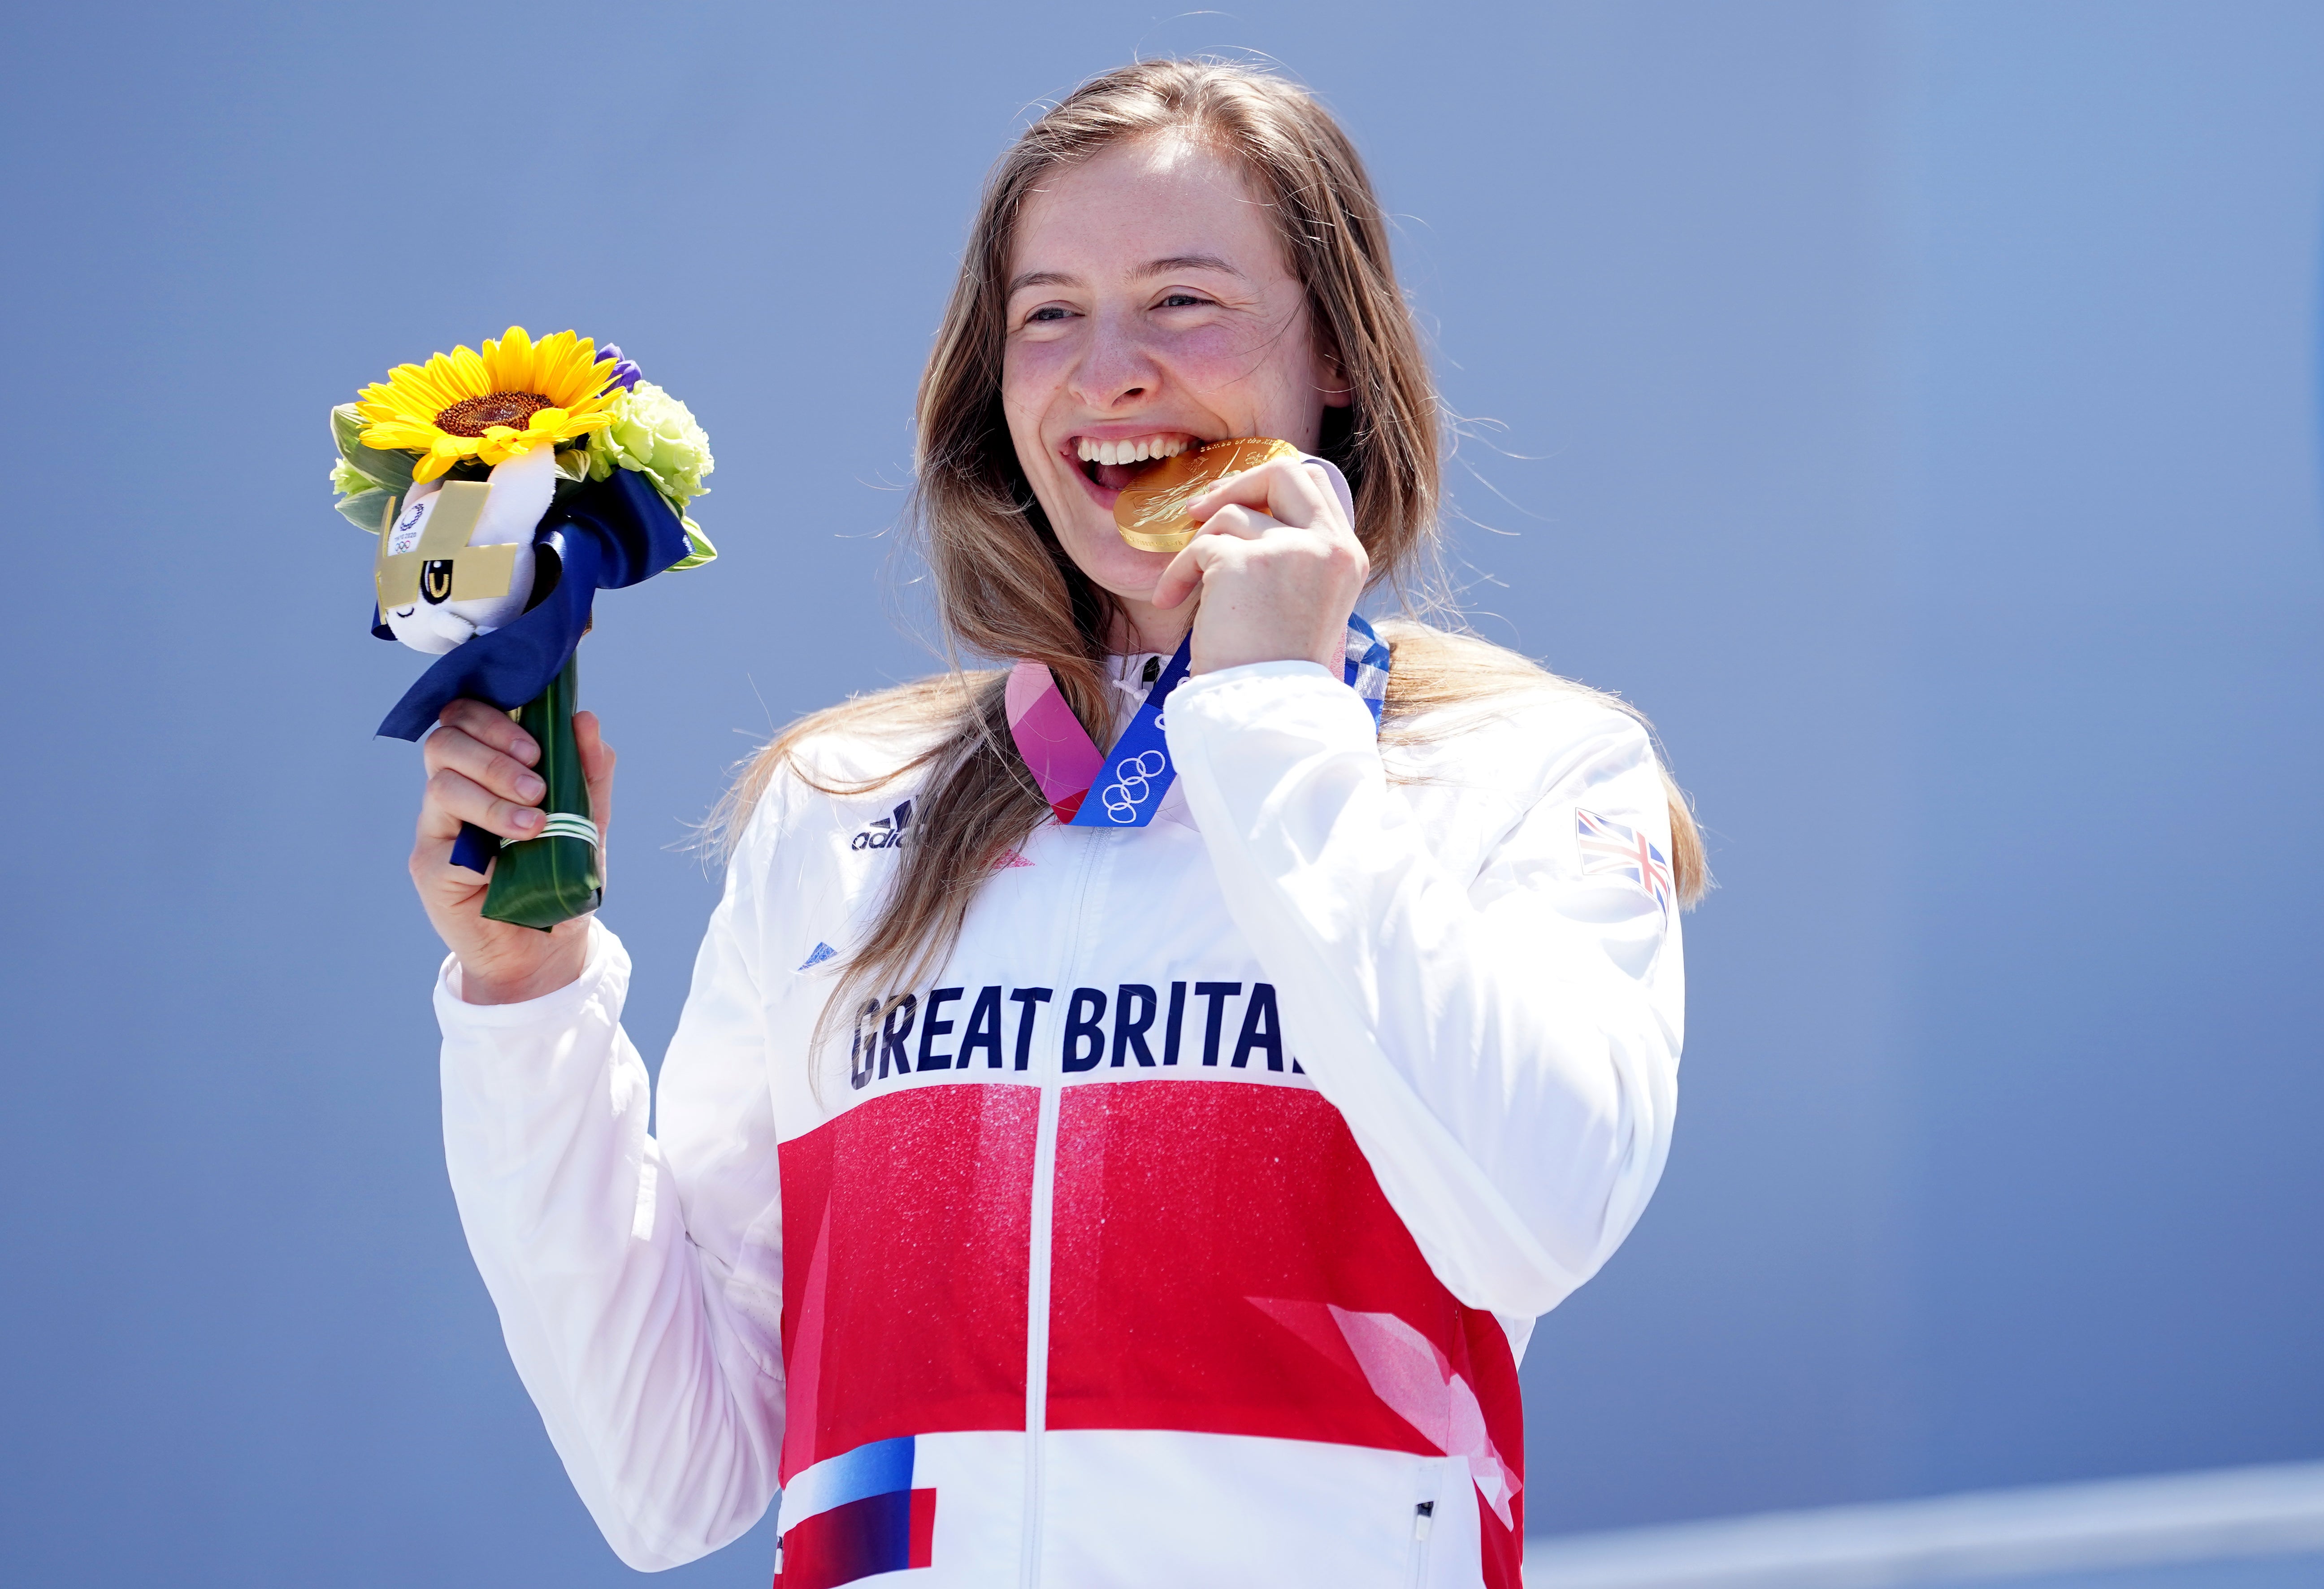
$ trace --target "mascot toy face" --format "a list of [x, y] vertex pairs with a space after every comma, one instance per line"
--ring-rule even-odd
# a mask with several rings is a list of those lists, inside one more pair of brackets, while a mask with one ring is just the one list
[[488, 481], [432, 481], [415, 486], [382, 530], [375, 568], [376, 596], [383, 620], [400, 642], [428, 654], [446, 653], [473, 636], [503, 626], [524, 612], [535, 581], [534, 531], [549, 506], [558, 477], [552, 450], [544, 445], [493, 467]]

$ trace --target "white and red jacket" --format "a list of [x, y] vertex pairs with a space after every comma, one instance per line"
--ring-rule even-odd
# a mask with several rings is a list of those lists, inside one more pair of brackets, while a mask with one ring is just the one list
[[[786, 775], [762, 800], [733, 861], [661, 1076], [655, 1132], [646, 1071], [619, 1025], [630, 963], [602, 924], [576, 984], [521, 1005], [467, 1005], [453, 963], [438, 985], [447, 1160], [464, 1224], [518, 1367], [578, 1491], [620, 1557], [646, 1570], [694, 1559], [749, 1529], [781, 1485], [781, 1589], [818, 1589], [900, 1570], [923, 1585], [1519, 1585], [1524, 1435], [1517, 1366], [1534, 1320], [1593, 1274], [1636, 1222], [1662, 1170], [1673, 1120], [1683, 983], [1664, 789], [1642, 728], [1589, 694], [1547, 687], [1462, 708], [1432, 745], [1384, 752], [1360, 697], [1316, 664], [1270, 662], [1190, 679], [1167, 707], [1179, 790], [1146, 829], [1042, 828], [984, 883], [942, 974], [809, 1050], [838, 963], [871, 918], [910, 836], [909, 784], [836, 799]], [[897, 744], [864, 734], [806, 747], [821, 782], [897, 766]]]

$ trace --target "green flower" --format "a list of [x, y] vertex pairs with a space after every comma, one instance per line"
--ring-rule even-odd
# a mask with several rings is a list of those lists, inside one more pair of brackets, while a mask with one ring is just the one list
[[691, 498], [706, 494], [701, 479], [715, 468], [707, 437], [685, 404], [651, 382], [641, 380], [610, 406], [613, 424], [588, 436], [591, 477], [603, 480], [618, 466], [646, 474], [662, 494], [681, 510]]

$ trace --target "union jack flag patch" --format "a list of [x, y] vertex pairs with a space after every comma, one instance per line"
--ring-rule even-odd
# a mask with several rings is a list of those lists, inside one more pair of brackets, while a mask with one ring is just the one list
[[1670, 908], [1674, 885], [1669, 862], [1646, 836], [1627, 826], [1576, 808], [1576, 836], [1583, 875], [1619, 875], [1642, 889], [1666, 912]]

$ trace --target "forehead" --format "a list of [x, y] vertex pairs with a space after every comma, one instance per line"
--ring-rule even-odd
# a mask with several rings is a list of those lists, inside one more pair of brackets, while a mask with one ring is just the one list
[[1054, 171], [1041, 180], [1020, 212], [1009, 263], [1010, 278], [1031, 272], [1049, 272], [1093, 282], [1134, 276], [1149, 262], [1205, 254], [1217, 255], [1255, 280], [1289, 275], [1275, 216], [1235, 159], [1186, 137], [1165, 134], [1118, 144], [1079, 164]]

